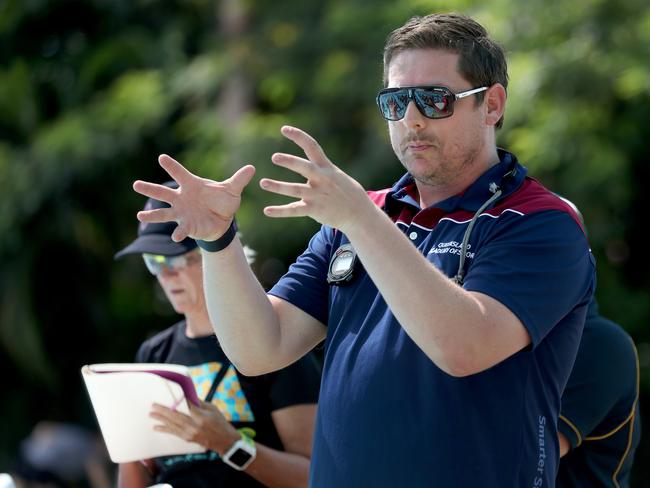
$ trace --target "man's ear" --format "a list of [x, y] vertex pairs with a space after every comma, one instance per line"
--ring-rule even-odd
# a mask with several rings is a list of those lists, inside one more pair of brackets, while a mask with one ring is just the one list
[[496, 125], [503, 115], [505, 110], [507, 96], [505, 88], [499, 83], [494, 83], [485, 93], [484, 98], [484, 102], [486, 109], [486, 121], [487, 125], [496, 126]]

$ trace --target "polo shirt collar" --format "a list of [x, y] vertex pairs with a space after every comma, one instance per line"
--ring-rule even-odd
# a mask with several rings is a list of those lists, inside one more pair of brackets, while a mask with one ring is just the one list
[[[490, 168], [484, 173], [463, 192], [431, 205], [447, 213], [460, 209], [472, 212], [476, 212], [493, 194], [492, 188], [496, 185], [502, 189], [501, 199], [506, 197], [515, 191], [523, 182], [527, 173], [527, 169], [519, 163], [512, 153], [499, 148], [497, 149], [500, 162]], [[413, 206], [420, 210], [419, 202], [414, 179], [410, 173], [406, 173], [392, 188], [387, 195], [386, 202], [386, 209], [390, 214], [391, 210], [407, 205]]]

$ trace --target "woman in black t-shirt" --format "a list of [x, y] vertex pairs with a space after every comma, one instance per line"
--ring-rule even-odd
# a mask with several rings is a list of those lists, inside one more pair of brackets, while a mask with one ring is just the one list
[[[176, 243], [170, 238], [176, 224], [142, 224], [138, 230], [138, 238], [117, 255], [142, 254], [148, 268], [157, 278], [171, 304], [186, 319], [143, 342], [136, 356], [136, 361], [180, 364], [188, 366], [199, 396], [203, 401], [199, 407], [190, 406], [190, 416], [159, 405], [153, 405], [151, 416], [160, 422], [156, 429], [205, 446], [205, 453], [172, 456], [119, 465], [119, 488], [143, 488], [154, 483], [169, 483], [175, 488], [193, 487], [307, 486], [320, 373], [316, 360], [309, 354], [289, 367], [273, 373], [255, 377], [246, 377], [240, 374], [228, 360], [213, 333], [203, 293], [201, 257], [194, 240], [189, 239]], [[149, 198], [145, 210], [168, 207], [165, 203]]]

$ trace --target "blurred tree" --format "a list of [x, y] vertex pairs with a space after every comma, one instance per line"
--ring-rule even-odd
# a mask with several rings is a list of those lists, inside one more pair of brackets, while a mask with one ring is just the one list
[[[94, 422], [77, 370], [88, 362], [130, 361], [143, 337], [175, 320], [158, 296], [143, 266], [112, 262], [112, 254], [134, 237], [136, 224], [134, 215], [144, 200], [129, 189], [134, 179], [162, 181], [168, 178], [156, 164], [157, 153], [168, 152], [203, 176], [222, 179], [243, 163], [255, 163], [260, 175], [287, 178], [286, 172], [269, 163], [272, 152], [297, 150], [278, 135], [285, 122], [302, 127], [317, 138], [331, 159], [369, 188], [389, 187], [403, 172], [390, 150], [385, 125], [376, 112], [374, 97], [381, 84], [381, 53], [386, 35], [412, 15], [454, 10], [476, 16], [508, 50], [511, 81], [505, 127], [499, 136], [500, 144], [514, 151], [537, 178], [576, 203], [584, 213], [599, 268], [599, 298], [604, 312], [627, 328], [638, 343], [644, 376], [642, 407], [648, 403], [650, 356], [649, 266], [643, 256], [642, 213], [648, 206], [648, 195], [643, 189], [650, 132], [650, 6], [645, 0], [581, 0], [577, 2], [496, 0], [490, 2], [425, 0], [388, 1], [330, 0], [326, 2], [219, 0], [5, 0], [0, 3], [0, 352], [0, 366], [6, 372], [0, 418], [11, 419], [0, 435], [0, 468], [8, 461], [19, 440], [40, 419]], [[270, 287], [301, 249], [318, 225], [304, 218], [287, 223], [262, 217], [261, 206], [284, 199], [269, 196], [251, 184], [238, 217], [246, 239], [260, 253], [255, 268], [263, 283]], [[637, 462], [636, 482], [640, 484], [648, 468]], [[638, 457], [649, 454], [645, 442]]]

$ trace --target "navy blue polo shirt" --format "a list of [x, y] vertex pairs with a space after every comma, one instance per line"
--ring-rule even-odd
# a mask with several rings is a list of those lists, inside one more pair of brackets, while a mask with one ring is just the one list
[[576, 215], [568, 206], [530, 177], [512, 154], [500, 150], [501, 162], [488, 170], [464, 192], [425, 209], [419, 208], [413, 178], [407, 174], [391, 189], [370, 194], [427, 259], [450, 278], [456, 275], [463, 235], [474, 213], [489, 199], [496, 184], [504, 191], [502, 197], [480, 214], [472, 231], [466, 256], [464, 288], [489, 295], [508, 307], [525, 324], [533, 344], [485, 371], [457, 379], [440, 370], [405, 333], [359, 261], [349, 282], [341, 286], [328, 285], [326, 278], [331, 257], [340, 246], [349, 242], [345, 235], [325, 225], [311, 240], [308, 247], [269, 293], [290, 302], [328, 326], [309, 486], [318, 487], [516, 487], [553, 487], [558, 463], [557, 421], [561, 395], [573, 363], [594, 284], [594, 267], [587, 241]]

